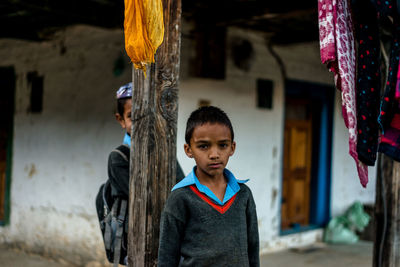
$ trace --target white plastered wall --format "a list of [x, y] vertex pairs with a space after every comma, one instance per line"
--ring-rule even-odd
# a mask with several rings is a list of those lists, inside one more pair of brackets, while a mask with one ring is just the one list
[[[94, 206], [94, 199], [100, 184], [106, 179], [106, 163], [108, 153], [121, 142], [123, 132], [113, 119], [113, 98], [116, 88], [131, 79], [129, 61], [124, 52], [122, 31], [101, 29], [85, 26], [75, 26], [58, 33], [52, 40], [40, 43], [6, 39], [0, 40], [0, 66], [14, 66], [16, 73], [16, 111], [14, 121], [14, 135], [10, 225], [0, 228], [0, 243], [18, 243], [32, 250], [67, 258], [77, 263], [104, 257], [102, 243]], [[283, 129], [284, 111], [284, 92], [281, 74], [275, 60], [267, 50], [265, 38], [261, 33], [231, 28], [228, 32], [228, 42], [226, 80], [216, 80], [193, 78], [188, 75], [189, 64], [195, 64], [193, 41], [183, 35], [182, 46], [178, 125], [178, 158], [185, 172], [189, 172], [194, 164], [183, 153], [185, 122], [191, 111], [198, 107], [198, 100], [207, 100], [225, 110], [232, 119], [238, 148], [228, 166], [240, 179], [251, 178], [249, 184], [255, 198], [259, 220], [260, 237], [262, 252], [272, 251], [294, 245], [309, 243], [321, 237], [321, 230], [284, 237], [279, 237]], [[348, 136], [341, 117], [338, 97], [335, 109], [332, 172], [332, 196], [331, 205], [333, 215], [340, 213], [357, 198], [367, 204], [374, 201], [374, 180], [363, 190], [358, 182], [354, 164], [347, 152]], [[319, 61], [318, 43], [309, 43], [277, 47], [276, 52], [284, 60], [288, 78], [333, 85], [333, 77]], [[248, 39], [253, 44], [255, 55], [250, 71], [245, 72], [235, 67], [231, 59], [229, 43], [237, 37]], [[30, 91], [25, 74], [34, 70], [44, 77], [44, 104], [42, 114], [28, 113]], [[265, 110], [256, 108], [256, 78], [274, 80], [273, 109]], [[114, 76], [113, 71], [114, 63], [122, 53], [126, 68], [121, 76]]]
[[[51, 41], [41, 42], [32, 42], [16, 40], [0, 40], [0, 50], [1, 66], [14, 66], [16, 74], [16, 107], [14, 121], [11, 185], [11, 210], [10, 225], [0, 228], [0, 242], [19, 245], [30, 250], [64, 258], [75, 263], [83, 263], [93, 259], [101, 259], [105, 255], [95, 209], [94, 200], [101, 183], [107, 179], [107, 159], [109, 151], [121, 143], [123, 133], [114, 118], [114, 93], [119, 86], [131, 80], [131, 68], [123, 47], [123, 33], [119, 30], [107, 30], [84, 26], [75, 26], [58, 33]], [[27, 72], [35, 71], [44, 78], [43, 112], [36, 114], [28, 112], [29, 106], [30, 91], [27, 81]], [[116, 77], [113, 73], [114, 63], [122, 55], [126, 67], [122, 75]]]

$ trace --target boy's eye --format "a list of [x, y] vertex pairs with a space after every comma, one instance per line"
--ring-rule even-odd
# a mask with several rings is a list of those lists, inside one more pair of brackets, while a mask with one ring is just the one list
[[227, 148], [228, 146], [228, 144], [224, 143], [220, 144], [220, 147], [223, 148]]
[[203, 149], [209, 148], [208, 147], [208, 145], [206, 144], [202, 144], [198, 146], [198, 148]]

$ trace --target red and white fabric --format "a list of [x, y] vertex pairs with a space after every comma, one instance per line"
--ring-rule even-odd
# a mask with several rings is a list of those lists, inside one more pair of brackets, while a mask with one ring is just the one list
[[357, 148], [357, 133], [355, 80], [356, 70], [355, 44], [354, 40], [353, 27], [351, 16], [350, 8], [348, 0], [318, 0], [319, 24], [320, 47], [321, 59], [322, 63], [327, 65], [330, 71], [334, 73], [335, 86], [341, 91], [342, 103], [342, 112], [345, 124], [349, 132], [349, 153], [355, 160], [359, 177], [361, 184], [365, 187], [368, 182], [368, 167], [358, 159]]

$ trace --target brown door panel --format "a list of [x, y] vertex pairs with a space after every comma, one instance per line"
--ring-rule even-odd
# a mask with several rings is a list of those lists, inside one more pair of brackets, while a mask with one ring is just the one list
[[311, 120], [287, 120], [285, 124], [284, 156], [283, 181], [282, 195], [284, 202], [281, 214], [281, 225], [282, 229], [286, 229], [294, 224], [307, 225], [309, 222], [310, 190], [311, 170], [312, 126]]

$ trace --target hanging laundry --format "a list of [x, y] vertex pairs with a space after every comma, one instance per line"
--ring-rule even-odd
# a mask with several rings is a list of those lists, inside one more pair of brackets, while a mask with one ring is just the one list
[[395, 98], [396, 87], [397, 81], [397, 75], [399, 68], [400, 42], [400, 24], [395, 21], [393, 39], [391, 48], [388, 77], [386, 84], [385, 90], [383, 96], [381, 100], [380, 114], [378, 118], [378, 121], [381, 127], [382, 133], [385, 134], [387, 128], [390, 127], [391, 122], [395, 113], [395, 109], [398, 102]]
[[154, 54], [163, 41], [164, 35], [163, 7], [161, 0], [125, 0], [125, 18], [124, 22], [125, 44], [125, 48], [128, 55], [136, 68], [146, 71], [146, 64], [154, 62]]
[[381, 100], [380, 113], [378, 119], [382, 132], [381, 141], [379, 145], [379, 152], [383, 153], [391, 157], [395, 160], [400, 161], [400, 87], [400, 68], [399, 64], [400, 48], [400, 18], [396, 8], [398, 0], [387, 0], [385, 1], [375, 1], [376, 8], [377, 8], [381, 17], [390, 16], [393, 21], [393, 38], [391, 47], [388, 76], [384, 93]]
[[370, 2], [374, 4], [378, 12], [378, 15], [379, 17], [390, 16], [392, 17], [397, 15], [397, 4], [398, 0], [370, 0]]
[[397, 76], [399, 68], [399, 62], [400, 48], [399, 44], [400, 32], [400, 27], [399, 18], [397, 10], [397, 0], [389, 0], [381, 1], [375, 0], [377, 1], [373, 1], [377, 10], [380, 18], [389, 17], [393, 20], [392, 36], [392, 40], [390, 56], [388, 76], [384, 93], [381, 102], [380, 113], [378, 119], [381, 128], [383, 134], [388, 126], [389, 127], [391, 122], [394, 115], [395, 95], [397, 80]]
[[389, 156], [395, 160], [400, 162], [400, 111], [399, 107], [396, 107], [394, 115], [390, 125], [387, 127], [383, 136], [381, 136], [381, 142], [379, 146], [379, 151]]
[[342, 101], [342, 112], [345, 124], [349, 132], [349, 153], [355, 160], [359, 177], [361, 184], [365, 187], [368, 182], [368, 167], [358, 159], [357, 148], [357, 131], [356, 108], [355, 79], [355, 48], [352, 22], [349, 4], [347, 0], [319, 0], [318, 3], [321, 58], [322, 62], [327, 65], [329, 69], [333, 72], [336, 86], [341, 91]]
[[395, 99], [396, 101], [400, 101], [400, 62], [399, 65], [397, 73], [397, 79], [395, 93]]
[[336, 12], [336, 4], [334, 4], [332, 0], [318, 0], [319, 20], [319, 30], [320, 46], [320, 50], [321, 60], [323, 64], [327, 64], [329, 69], [331, 64], [335, 64], [337, 59], [336, 47], [335, 34]]
[[367, 165], [374, 166], [376, 159], [378, 144], [379, 126], [377, 121], [379, 113], [379, 103], [381, 87], [380, 52], [378, 14], [376, 8], [370, 1], [358, 0], [352, 0], [352, 8], [354, 16], [354, 27], [356, 40], [358, 44], [357, 55], [356, 100], [357, 112], [357, 127], [358, 131], [357, 144], [358, 159]]

